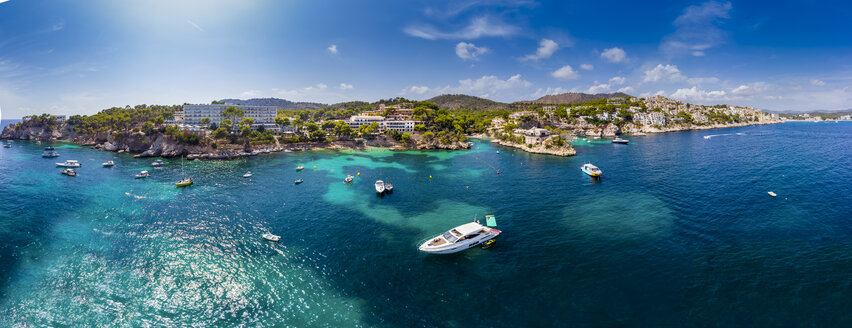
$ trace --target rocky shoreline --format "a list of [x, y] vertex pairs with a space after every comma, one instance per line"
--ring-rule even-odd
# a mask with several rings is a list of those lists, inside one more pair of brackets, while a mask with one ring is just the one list
[[553, 155], [562, 157], [575, 156], [577, 153], [573, 147], [569, 145], [566, 147], [555, 147], [547, 148], [543, 145], [539, 145], [531, 148], [524, 144], [519, 144], [498, 139], [494, 139], [490, 142], [505, 146], [520, 149], [526, 152], [532, 153]]
[[188, 159], [215, 160], [236, 159], [260, 154], [280, 152], [291, 152], [326, 149], [330, 150], [363, 149], [370, 147], [388, 148], [392, 150], [455, 150], [470, 149], [471, 143], [464, 141], [455, 141], [444, 143], [437, 140], [425, 140], [418, 134], [412, 134], [410, 142], [403, 143], [384, 135], [371, 136], [365, 139], [322, 142], [279, 143], [277, 137], [275, 143], [248, 145], [224, 143], [219, 140], [207, 140], [214, 142], [203, 145], [189, 145], [180, 143], [175, 137], [158, 133], [149, 135], [141, 132], [102, 132], [92, 135], [76, 134], [68, 124], [62, 124], [57, 128], [48, 130], [43, 127], [5, 128], [0, 135], [1, 139], [52, 141], [67, 141], [105, 151], [124, 153], [133, 153], [135, 158], [160, 157], [168, 158], [184, 156]]

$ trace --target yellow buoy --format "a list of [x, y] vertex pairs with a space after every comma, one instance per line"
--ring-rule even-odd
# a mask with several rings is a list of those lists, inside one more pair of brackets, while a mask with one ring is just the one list
[[318, 167], [315, 166], [312, 168], [316, 169]]
[[432, 176], [430, 174], [429, 178], [432, 179]]
[[359, 173], [358, 171], [357, 176], [360, 176], [360, 172]]

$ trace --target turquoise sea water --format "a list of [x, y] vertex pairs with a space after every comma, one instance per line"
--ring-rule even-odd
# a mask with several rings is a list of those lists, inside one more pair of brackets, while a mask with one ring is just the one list
[[[388, 327], [607, 326], [847, 326], [852, 324], [852, 160], [852, 123], [789, 123], [774, 125], [632, 137], [629, 146], [598, 142], [578, 144], [576, 157], [561, 158], [525, 153], [479, 141], [467, 152], [324, 151], [262, 155], [242, 161], [187, 161], [184, 169], [197, 183], [181, 190], [172, 184], [181, 178], [181, 160], [169, 159], [165, 168], [151, 169], [151, 160], [94, 150], [65, 143], [54, 143], [61, 158], [40, 158], [45, 143], [14, 141], [11, 149], [0, 148], [0, 326], [384, 326]], [[494, 214], [503, 234], [492, 248], [441, 256], [423, 255], [416, 250], [417, 242], [487, 214]], [[82, 161], [78, 177], [63, 177], [53, 163], [70, 159]], [[587, 160], [603, 168], [602, 180], [592, 181], [578, 169]], [[394, 182], [395, 193], [377, 198], [372, 187], [376, 178]], [[265, 242], [259, 236], [267, 231], [283, 236], [280, 243]], [[152, 170], [152, 178], [137, 181], [131, 177], [142, 169]], [[342, 184], [344, 176], [361, 172], [352, 185]], [[108, 159], [118, 163], [113, 169], [100, 167]], [[240, 177], [250, 169], [253, 178]]]

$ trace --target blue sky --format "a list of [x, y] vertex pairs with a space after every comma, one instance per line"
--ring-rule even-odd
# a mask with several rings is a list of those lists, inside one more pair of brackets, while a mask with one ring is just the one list
[[690, 102], [706, 104], [731, 103], [773, 110], [846, 109], [852, 105], [852, 4], [841, 2], [784, 1], [761, 3], [753, 1], [667, 1], [656, 5], [638, 1], [377, 1], [367, 4], [350, 1], [188, 1], [166, 0], [140, 1], [0, 0], [0, 104], [7, 118], [37, 113], [90, 114], [107, 107], [140, 104], [206, 103], [218, 98], [277, 97], [291, 100], [330, 103], [351, 100], [371, 101], [398, 96], [422, 100], [443, 93], [463, 93], [503, 101], [526, 100], [561, 92], [626, 92], [633, 95], [662, 95]]

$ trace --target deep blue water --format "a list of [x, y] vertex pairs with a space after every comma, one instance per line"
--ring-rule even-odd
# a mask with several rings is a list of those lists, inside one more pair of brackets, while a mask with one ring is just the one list
[[[262, 155], [244, 161], [186, 162], [185, 174], [195, 178], [195, 186], [178, 190], [173, 185], [181, 176], [181, 160], [170, 160], [164, 169], [150, 169], [151, 161], [55, 142], [61, 158], [41, 159], [41, 143], [15, 141], [13, 149], [0, 148], [0, 326], [171, 326], [443, 326], [852, 326], [852, 123], [790, 123], [773, 125], [632, 137], [629, 145], [584, 142], [576, 147], [579, 155], [568, 159], [530, 154], [480, 141], [471, 150], [454, 152], [324, 151]], [[417, 242], [486, 214], [494, 214], [503, 233], [493, 248], [442, 256], [421, 255], [416, 249]], [[63, 177], [53, 163], [74, 158], [84, 163], [77, 177]], [[395, 193], [379, 198], [371, 183], [379, 178], [394, 182]], [[587, 160], [603, 168], [602, 180], [591, 180], [578, 169]], [[283, 236], [279, 244], [262, 241], [259, 235], [268, 231]], [[131, 175], [148, 168], [154, 175], [146, 180], [134, 180]], [[346, 174], [361, 174], [350, 187], [341, 183]], [[112, 158], [118, 165], [105, 170], [99, 164]], [[247, 179], [240, 176], [249, 169], [255, 176]]]

